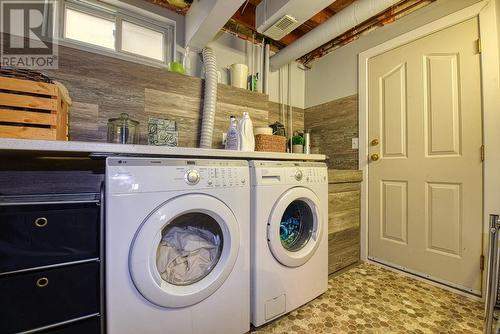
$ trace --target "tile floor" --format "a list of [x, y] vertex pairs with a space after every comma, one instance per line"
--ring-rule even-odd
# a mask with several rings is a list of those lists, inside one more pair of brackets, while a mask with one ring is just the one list
[[361, 264], [329, 279], [329, 289], [326, 293], [299, 309], [271, 323], [250, 332], [255, 334], [280, 333], [422, 333], [481, 333], [483, 318], [483, 303], [450, 292], [371, 264]]

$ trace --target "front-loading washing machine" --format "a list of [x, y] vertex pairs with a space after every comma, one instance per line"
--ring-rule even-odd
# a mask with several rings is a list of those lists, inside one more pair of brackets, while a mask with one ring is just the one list
[[106, 203], [105, 258], [106, 326], [108, 334], [161, 334], [165, 333], [186, 334], [200, 333], [213, 334], [225, 333], [229, 334], [246, 333], [249, 329], [249, 296], [250, 200], [248, 163], [243, 161], [158, 159], [150, 158], [115, 157], [106, 159]]
[[327, 290], [328, 280], [328, 251], [327, 247], [328, 231], [328, 190], [327, 169], [325, 163], [307, 162], [286, 162], [250, 161], [252, 200], [251, 240], [251, 321], [254, 326], [259, 326], [289, 312], [319, 296]]

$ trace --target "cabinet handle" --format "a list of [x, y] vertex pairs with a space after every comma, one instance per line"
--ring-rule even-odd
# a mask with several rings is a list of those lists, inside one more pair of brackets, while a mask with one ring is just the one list
[[35, 226], [40, 227], [45, 227], [48, 223], [48, 219], [45, 217], [38, 217], [40, 218], [36, 218], [34, 222]]
[[42, 278], [37, 279], [36, 283], [37, 287], [42, 288], [46, 287], [46, 285], [47, 287], [49, 282], [48, 278], [44, 277], [40, 277]]

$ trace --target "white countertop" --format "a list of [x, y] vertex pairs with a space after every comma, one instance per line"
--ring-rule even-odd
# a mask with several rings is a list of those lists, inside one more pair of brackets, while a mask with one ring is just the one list
[[269, 160], [297, 160], [322, 161], [326, 159], [325, 155], [319, 154], [301, 154], [287, 153], [265, 152], [247, 152], [216, 149], [208, 149], [181, 147], [173, 147], [138, 145], [127, 145], [96, 142], [62, 141], [12, 139], [0, 138], [0, 155], [22, 153], [35, 155], [46, 154], [78, 156], [99, 155], [124, 155], [165, 156], [207, 158], [227, 158]]

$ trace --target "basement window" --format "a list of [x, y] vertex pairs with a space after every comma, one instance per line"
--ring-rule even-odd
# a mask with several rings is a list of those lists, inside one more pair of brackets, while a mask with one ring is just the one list
[[123, 51], [147, 57], [161, 61], [164, 61], [164, 33], [136, 24], [126, 21], [122, 21], [122, 34], [121, 38], [122, 46], [121, 45]]
[[99, 17], [66, 7], [65, 11], [65, 15], [64, 38], [82, 42], [110, 49], [115, 49], [115, 24], [114, 20]]
[[151, 65], [165, 66], [171, 61], [174, 50], [174, 37], [175, 26], [173, 22], [160, 22], [140, 14], [128, 11], [100, 2], [77, 0], [66, 0], [61, 2], [59, 21], [60, 26], [59, 37], [61, 44], [84, 50]]

